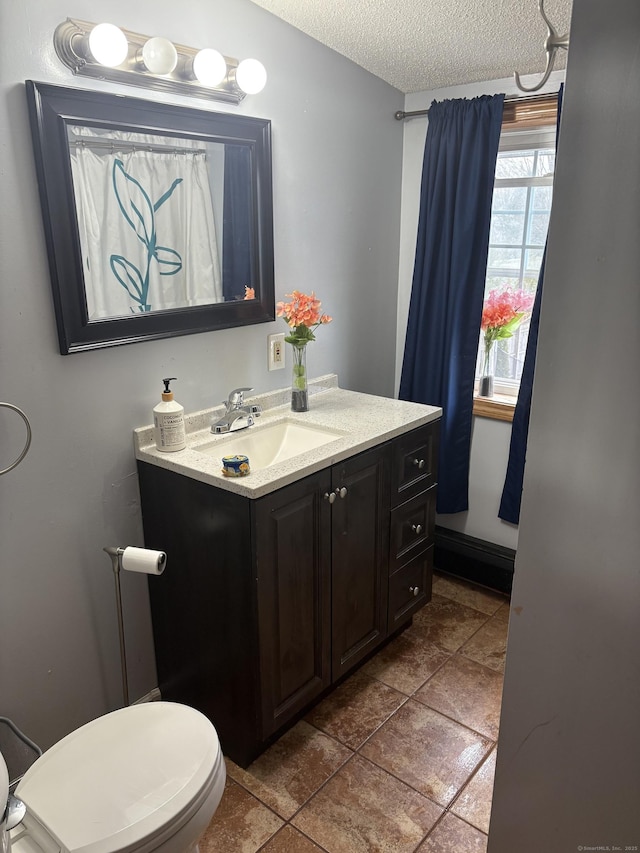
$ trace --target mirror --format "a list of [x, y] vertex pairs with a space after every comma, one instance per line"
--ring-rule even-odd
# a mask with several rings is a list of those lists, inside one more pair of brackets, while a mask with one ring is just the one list
[[27, 81], [26, 86], [61, 354], [115, 345], [275, 320], [270, 121]]

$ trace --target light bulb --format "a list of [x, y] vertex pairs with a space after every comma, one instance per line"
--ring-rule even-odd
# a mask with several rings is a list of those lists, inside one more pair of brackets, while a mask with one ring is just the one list
[[141, 51], [142, 60], [147, 70], [154, 74], [163, 75], [170, 74], [176, 67], [178, 60], [178, 56], [177, 51], [173, 44], [167, 39], [162, 37], [153, 37], [146, 41]]
[[224, 57], [217, 51], [209, 48], [205, 48], [197, 53], [193, 60], [193, 72], [196, 78], [202, 85], [214, 87], [221, 83], [227, 73], [227, 66]]
[[107, 23], [100, 23], [93, 28], [89, 36], [89, 48], [94, 59], [101, 64], [110, 67], [115, 67], [123, 63], [128, 53], [128, 43], [125, 35], [117, 26]]
[[235, 76], [237, 84], [246, 94], [256, 94], [262, 90], [266, 83], [267, 76], [265, 68], [258, 60], [252, 59], [245, 59], [240, 62], [236, 70]]

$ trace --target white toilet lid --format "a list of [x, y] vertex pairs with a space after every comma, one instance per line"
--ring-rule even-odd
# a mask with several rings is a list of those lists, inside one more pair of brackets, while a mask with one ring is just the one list
[[210, 787], [220, 748], [215, 729], [205, 716], [189, 706], [164, 702], [151, 702], [121, 709], [94, 720], [67, 736], [43, 754], [27, 772], [15, 793], [62, 848], [75, 853], [108, 853], [133, 849], [157, 835], [170, 823], [176, 826], [204, 789]]
[[9, 779], [6, 764], [1, 753], [0, 755], [0, 826], [1, 826], [8, 797], [9, 787]]

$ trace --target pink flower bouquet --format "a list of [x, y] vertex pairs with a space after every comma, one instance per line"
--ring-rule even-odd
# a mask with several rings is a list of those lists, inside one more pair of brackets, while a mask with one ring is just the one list
[[307, 296], [297, 290], [287, 296], [292, 300], [288, 303], [278, 302], [276, 306], [276, 314], [284, 319], [291, 329], [290, 334], [284, 340], [293, 346], [292, 410], [299, 412], [308, 412], [308, 396], [306, 362], [305, 356], [307, 343], [315, 340], [314, 330], [319, 326], [331, 322], [332, 318], [328, 315], [321, 313], [321, 303], [313, 292]]
[[490, 357], [493, 346], [496, 341], [510, 338], [521, 323], [530, 313], [534, 300], [534, 296], [521, 289], [515, 290], [497, 288], [491, 291], [484, 303], [481, 324], [481, 329], [484, 333], [484, 357], [480, 392], [480, 396], [493, 396], [493, 380], [491, 376]]
[[315, 340], [314, 330], [320, 325], [326, 324], [332, 321], [332, 317], [320, 313], [321, 303], [313, 291], [309, 296], [295, 290], [291, 294], [287, 294], [291, 299], [289, 303], [278, 302], [276, 306], [276, 313], [278, 317], [282, 317], [293, 330], [284, 340], [295, 346], [303, 346], [309, 342]]
[[495, 289], [490, 292], [484, 303], [481, 324], [481, 328], [484, 333], [485, 351], [485, 358], [496, 340], [504, 339], [512, 337], [515, 330], [530, 312], [533, 306], [534, 296], [523, 290]]
[[481, 327], [485, 334], [485, 339], [494, 340], [511, 337], [513, 332], [524, 318], [532, 309], [534, 296], [523, 290], [509, 290], [508, 288], [503, 290], [495, 289], [490, 292], [484, 304], [483, 309]]

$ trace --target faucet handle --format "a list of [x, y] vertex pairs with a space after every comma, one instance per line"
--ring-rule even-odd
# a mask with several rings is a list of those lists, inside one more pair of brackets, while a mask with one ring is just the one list
[[228, 400], [228, 405], [237, 407], [243, 404], [244, 397], [244, 393], [248, 393], [254, 389], [250, 387], [243, 387], [241, 388], [237, 388], [230, 392]]

